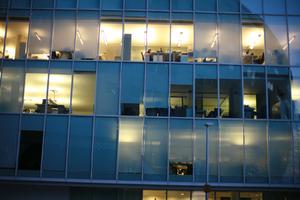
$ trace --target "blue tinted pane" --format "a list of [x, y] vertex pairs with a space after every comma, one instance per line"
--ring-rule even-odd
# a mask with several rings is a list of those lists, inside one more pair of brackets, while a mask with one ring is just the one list
[[183, 0], [185, 1], [179, 0], [172, 0], [172, 10], [193, 10], [193, 0]]
[[262, 0], [241, 0], [241, 11], [244, 13], [262, 13]]
[[11, 0], [11, 7], [14, 8], [29, 8], [30, 6], [30, 0]]
[[269, 153], [270, 157], [269, 159], [270, 165], [270, 169], [271, 183], [277, 183], [281, 184], [286, 183], [290, 183], [292, 180], [291, 173], [292, 175], [292, 153], [291, 128], [289, 123], [283, 122], [269, 122]]
[[[300, 51], [300, 40], [298, 39], [296, 39], [300, 37], [300, 17], [298, 16], [292, 16], [288, 17], [288, 25], [289, 35], [290, 59], [290, 64], [300, 66], [300, 59], [299, 55]], [[300, 0], [299, 2], [299, 8], [300, 6]]]
[[294, 142], [294, 170], [295, 174], [294, 175], [294, 179], [295, 183], [299, 184], [300, 182], [300, 125], [299, 123], [295, 123], [293, 126]]
[[217, 4], [217, 0], [195, 0], [195, 9], [198, 11], [216, 11]]
[[10, 1], [6, 0], [0, 0], [0, 7], [2, 7], [6, 8], [8, 6], [8, 2]]
[[7, 176], [12, 176], [14, 175], [14, 171], [16, 164], [16, 163], [17, 141], [19, 133], [19, 116], [9, 115], [0, 115], [1, 128], [0, 129], [0, 175]]
[[285, 0], [264, 0], [264, 13], [277, 14], [281, 14], [285, 13]]
[[42, 116], [37, 116], [23, 115], [22, 118], [22, 126], [21, 130], [36, 131], [43, 131], [44, 121], [44, 117]]
[[118, 152], [119, 158], [118, 175], [119, 179], [124, 180], [141, 180], [141, 172], [142, 164], [141, 166], [142, 148], [142, 136], [143, 120], [139, 119], [122, 118], [120, 122], [119, 129], [119, 145]]
[[103, 0], [101, 1], [102, 3], [102, 9], [108, 9], [106, 10], [115, 9], [122, 9], [123, 7], [123, 0]]
[[168, 66], [169, 65], [149, 64], [146, 69], [146, 94], [145, 103], [146, 115], [151, 116], [167, 116], [168, 114], [168, 89], [169, 91], [168, 82]]
[[240, 8], [240, 4], [239, 0], [219, 0], [218, 4], [219, 8], [219, 11], [222, 12], [239, 12]]
[[192, 181], [193, 171], [193, 139], [192, 120], [172, 120], [170, 126], [170, 143], [169, 162], [169, 166], [170, 180], [175, 181]]
[[300, 118], [300, 93], [299, 95], [300, 87], [300, 68], [293, 67], [292, 69], [291, 67], [291, 80], [292, 78], [291, 84], [291, 88], [292, 106], [293, 117], [295, 120], [299, 120]]
[[300, 1], [298, 0], [286, 0], [287, 4], [287, 10], [288, 14], [300, 14]]
[[144, 136], [145, 143], [144, 152], [144, 180], [166, 180], [167, 174], [167, 165], [168, 143], [168, 125], [167, 120], [148, 119], [145, 121]]
[[214, 182], [216, 182], [218, 178], [218, 126], [218, 122], [217, 121], [209, 120], [197, 120], [196, 123], [196, 130], [195, 128], [196, 134], [194, 151], [195, 157], [195, 180], [198, 182], [205, 182], [206, 180], [206, 131], [208, 131], [208, 147], [209, 149], [208, 158], [209, 170], [208, 168], [209, 174], [209, 181]]
[[267, 174], [267, 142], [266, 127], [266, 123], [264, 122], [245, 121], [244, 127], [245, 147], [245, 153], [246, 169], [245, 174], [246, 178], [246, 182], [253, 183], [265, 183], [268, 181]]
[[32, 0], [32, 7], [35, 8], [52, 8], [54, 4], [54, 0], [41, 0], [43, 1], [39, 0]]
[[68, 125], [69, 117], [48, 116], [46, 122], [46, 131], [44, 137], [44, 145], [43, 168], [43, 177], [65, 177], [65, 170], [66, 148], [67, 141]]
[[81, 8], [89, 8], [94, 9], [99, 8], [99, 5], [100, 1], [98, 0], [77, 0], [79, 1], [78, 3], [78, 7]]
[[76, 8], [77, 0], [56, 0], [56, 7], [59, 8]]
[[102, 63], [99, 67], [98, 73], [97, 86], [96, 112], [98, 114], [110, 115], [114, 115], [118, 114], [118, 110], [119, 106], [118, 107], [119, 100], [118, 95], [119, 97], [119, 63]]
[[73, 178], [89, 178], [90, 176], [91, 149], [92, 141], [92, 127], [93, 123], [91, 118], [85, 117], [71, 117], [70, 131], [69, 146], [68, 169], [68, 177]]
[[110, 180], [115, 179], [116, 175], [116, 169], [117, 141], [118, 127], [118, 123], [117, 119], [113, 118], [96, 118], [95, 129], [94, 147], [93, 164], [93, 179], [103, 179]]
[[161, 1], [153, 0], [148, 0], [149, 8], [149, 9], [156, 10], [168, 10], [170, 6], [169, 0], [159, 0]]
[[125, 8], [128, 9], [145, 9], [146, 7], [146, 0], [125, 0]]
[[220, 170], [221, 182], [242, 182], [243, 178], [242, 179], [243, 173], [243, 127], [241, 121], [221, 121], [221, 134], [220, 138], [221, 140], [220, 153], [221, 159]]

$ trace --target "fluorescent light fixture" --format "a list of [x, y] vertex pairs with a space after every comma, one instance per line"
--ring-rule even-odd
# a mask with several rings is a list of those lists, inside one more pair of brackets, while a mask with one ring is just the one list
[[213, 41], [210, 47], [213, 48], [216, 44], [218, 37], [218, 33], [215, 33]]
[[292, 44], [296, 39], [296, 35], [294, 35], [288, 40], [290, 41], [281, 48], [284, 50], [286, 50], [288, 48], [288, 44], [290, 44]]
[[177, 47], [181, 47], [183, 39], [183, 32], [180, 32], [179, 35], [177, 45]]
[[102, 36], [103, 34], [103, 39], [106, 47], [108, 47], [108, 43], [106, 34], [104, 30], [101, 30]]
[[77, 31], [76, 34], [82, 46], [84, 44], [83, 40], [79, 31]]
[[34, 32], [35, 37], [40, 41], [41, 41], [41, 38], [37, 32]]
[[144, 46], [146, 49], [147, 43], [147, 31], [144, 31]]

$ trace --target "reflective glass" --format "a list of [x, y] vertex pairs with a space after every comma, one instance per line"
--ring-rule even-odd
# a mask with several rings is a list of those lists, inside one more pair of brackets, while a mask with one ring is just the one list
[[170, 7], [170, 1], [168, 0], [160, 0], [159, 2], [156, 0], [148, 0], [148, 5], [150, 10], [168, 10]]
[[294, 150], [294, 181], [297, 185], [298, 184], [300, 183], [300, 124], [298, 123], [294, 123], [293, 126], [293, 131], [294, 147], [293, 152]]
[[10, 3], [12, 8], [30, 8], [31, 2], [30, 0], [11, 0]]
[[146, 0], [125, 0], [125, 9], [146, 9]]
[[4, 54], [3, 55], [4, 49], [5, 33], [6, 27], [6, 13], [4, 14], [5, 13], [1, 13], [0, 16], [0, 58], [2, 58]]
[[240, 8], [240, 0], [218, 0], [219, 13], [220, 12], [239, 12]]
[[172, 0], [172, 10], [183, 10], [187, 11], [189, 10], [193, 10], [193, 0], [187, 0], [183, 1], [181, 0]]
[[122, 9], [123, 7], [123, 0], [102, 0], [101, 3], [102, 3], [101, 8], [105, 10], [106, 8], [107, 10], [114, 9]]
[[271, 14], [284, 14], [285, 12], [285, 0], [264, 0], [264, 6], [263, 4], [264, 9], [264, 13]]
[[98, 0], [78, 0], [78, 7], [81, 8], [94, 9], [99, 8], [100, 1]]
[[263, 6], [262, 1], [264, 0], [241, 0], [241, 11], [244, 13], [250, 13], [257, 14], [262, 13], [262, 4]]
[[41, 0], [43, 1], [39, 0], [32, 0], [32, 7], [35, 8], [53, 8], [54, 4], [54, 0]]
[[289, 16], [288, 19], [289, 40], [289, 44], [290, 64], [300, 66], [300, 60], [299, 56], [300, 48], [300, 42], [298, 38], [300, 37], [300, 17], [296, 16]]
[[217, 0], [195, 0], [195, 7], [196, 11], [216, 11], [217, 5]]
[[77, 0], [56, 0], [56, 7], [59, 8], [76, 8], [77, 6]]
[[286, 0], [287, 10], [288, 14], [299, 14], [300, 12], [300, 1], [296, 0]]

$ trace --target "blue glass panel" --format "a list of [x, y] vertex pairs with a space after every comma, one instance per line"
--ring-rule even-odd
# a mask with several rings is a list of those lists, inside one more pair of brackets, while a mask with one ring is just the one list
[[218, 0], [219, 11], [222, 12], [239, 12], [240, 8], [240, 1], [238, 0]]
[[245, 165], [246, 163], [245, 170], [246, 182], [253, 183], [268, 183], [267, 168], [267, 139], [266, 124], [265, 122], [245, 121], [244, 126], [245, 149]]
[[59, 8], [76, 8], [77, 6], [77, 0], [56, 0], [56, 7]]
[[17, 140], [18, 139], [19, 131], [19, 116], [17, 115], [0, 115], [1, 128], [0, 129], [0, 160], [0, 175], [7, 176], [13, 176], [16, 165]]
[[35, 116], [27, 115], [23, 115], [22, 118], [22, 126], [21, 130], [36, 131], [43, 131], [44, 121], [44, 116]]
[[142, 148], [142, 136], [143, 120], [139, 119], [129, 118], [122, 118], [120, 122], [119, 129], [119, 145], [118, 152], [119, 158], [118, 175], [119, 179], [124, 180], [141, 180], [141, 172], [142, 164], [141, 166]]
[[150, 64], [146, 66], [146, 92], [145, 103], [146, 115], [151, 116], [167, 116], [168, 114], [168, 93], [169, 89], [168, 84], [168, 65]]
[[0, 0], [0, 7], [7, 8], [9, 1], [7, 0]]
[[93, 123], [92, 118], [86, 117], [71, 117], [70, 131], [69, 146], [68, 169], [68, 178], [89, 178], [90, 176], [91, 153], [92, 137], [92, 129]]
[[285, 12], [285, 0], [264, 0], [264, 13], [273, 14], [284, 14]]
[[167, 177], [167, 170], [168, 136], [168, 122], [164, 119], [160, 120], [156, 119], [146, 119], [144, 127], [144, 146], [145, 144], [144, 151], [144, 180], [154, 180], [156, 181], [163, 180], [165, 181]]
[[118, 107], [119, 101], [119, 75], [120, 77], [119, 71], [120, 71], [119, 67], [120, 63], [101, 63], [98, 70], [97, 87], [96, 111], [96, 114], [111, 115], [116, 115], [118, 114], [119, 106]]
[[11, 7], [14, 8], [29, 8], [30, 6], [31, 1], [29, 0], [11, 0]]
[[184, 0], [186, 1], [178, 0], [172, 0], [172, 10], [193, 10], [193, 0]]
[[290, 183], [292, 182], [292, 141], [291, 136], [292, 138], [290, 123], [286, 122], [269, 122], [269, 156], [270, 154], [269, 160], [270, 178], [271, 183], [275, 183], [279, 184]]
[[146, 7], [146, 0], [125, 0], [125, 9], [145, 9]]
[[253, 13], [257, 14], [258, 13], [262, 13], [262, 0], [241, 0], [241, 11], [244, 13]]
[[61, 178], [65, 177], [65, 168], [66, 150], [67, 138], [68, 128], [68, 124], [69, 118], [62, 116], [48, 116], [46, 120], [46, 130], [44, 138], [44, 145], [43, 168], [43, 177], [57, 177], [55, 178], [61, 177]]
[[287, 6], [287, 10], [288, 14], [300, 14], [300, 1], [298, 0], [286, 0]]
[[294, 154], [294, 183], [299, 184], [300, 182], [300, 123], [294, 123], [293, 126], [293, 130], [294, 146], [294, 150], [293, 148]]
[[118, 120], [114, 118], [96, 118], [95, 129], [94, 147], [93, 164], [93, 179], [102, 179], [111, 180], [116, 178], [116, 172], [117, 150], [117, 146], [118, 124]]
[[[290, 56], [290, 64], [300, 66], [300, 59], [299, 55], [300, 51], [300, 40], [298, 39], [300, 36], [300, 17], [298, 16], [289, 16], [288, 19], [289, 40], [289, 44], [290, 50], [289, 52]], [[299, 2], [299, 8], [300, 6], [300, 0]], [[300, 11], [299, 12], [300, 14]]]
[[170, 122], [170, 141], [169, 164], [169, 175], [170, 173], [169, 179], [172, 181], [192, 181], [193, 171], [193, 139], [192, 120], [175, 120], [175, 119]]
[[216, 11], [217, 5], [217, 0], [195, 0], [195, 9], [198, 11]]
[[43, 1], [39, 0], [32, 0], [32, 7], [35, 8], [53, 8], [54, 4], [54, 0], [41, 0]]
[[102, 3], [102, 9], [108, 9], [106, 10], [115, 9], [122, 9], [123, 7], [123, 0], [103, 0], [101, 1]]
[[94, 9], [99, 8], [100, 1], [98, 0], [77, 0], [79, 1], [78, 3], [78, 7], [81, 8], [87, 8]]
[[219, 130], [218, 126], [218, 122], [214, 120], [197, 120], [195, 126], [195, 130], [196, 134], [194, 150], [195, 162], [194, 167], [196, 168], [194, 169], [195, 175], [195, 180], [198, 182], [205, 182], [206, 180], [206, 129], [208, 132], [208, 143], [209, 147], [208, 158], [209, 170], [208, 168], [209, 174], [209, 181], [212, 182], [217, 182], [218, 178], [218, 130]]
[[168, 10], [170, 6], [170, 1], [168, 0], [159, 0], [161, 1], [153, 0], [148, 0], [148, 3], [149, 9], [156, 10]]
[[221, 141], [220, 148], [220, 157], [221, 161], [220, 166], [220, 174], [221, 182], [242, 182], [243, 178], [243, 130], [242, 121], [221, 121], [220, 140]]

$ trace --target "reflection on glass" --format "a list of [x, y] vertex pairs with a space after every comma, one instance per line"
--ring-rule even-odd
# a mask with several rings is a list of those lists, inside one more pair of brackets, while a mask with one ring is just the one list
[[[300, 39], [299, 41], [300, 35], [300, 17], [296, 16], [289, 16], [288, 19], [289, 40], [289, 44], [290, 50], [289, 48], [290, 58], [290, 64], [293, 65], [300, 65], [300, 60], [299, 56], [300, 48]], [[300, 0], [299, 2], [299, 8], [300, 6]]]
[[195, 62], [217, 62], [218, 60], [217, 56], [217, 51], [219, 36], [217, 29], [217, 20], [216, 15], [212, 14], [197, 14], [195, 20], [195, 54], [194, 56]]
[[169, 61], [169, 57], [170, 47], [169, 49], [170, 41], [170, 26], [168, 22], [169, 21], [162, 22], [164, 21], [157, 21], [151, 20], [148, 25], [147, 36], [147, 51], [144, 55], [144, 61], [151, 61], [158, 62]]
[[145, 20], [145, 16], [139, 16], [140, 13], [126, 13], [126, 15], [128, 15], [125, 20], [124, 28], [123, 43], [123, 60], [138, 61], [143, 61], [143, 56], [146, 50], [147, 42], [147, 33]]
[[100, 37], [99, 60], [121, 60], [122, 36], [122, 21], [121, 16], [117, 15], [115, 16], [108, 14], [104, 12], [102, 15], [100, 29]]
[[52, 12], [44, 11], [34, 11], [32, 12], [31, 21], [30, 35], [29, 44], [29, 49], [28, 58], [35, 59], [49, 59], [50, 51], [51, 40], [52, 24]]
[[266, 97], [265, 76], [265, 69], [262, 67], [258, 67], [255, 66], [251, 67], [244, 67], [244, 72], [243, 70], [244, 76], [244, 117], [247, 118], [255, 119], [266, 118]]
[[292, 101], [293, 117], [295, 120], [299, 120], [300, 118], [300, 68], [292, 67], [291, 70], [291, 95]]
[[242, 182], [243, 170], [243, 127], [241, 121], [221, 121], [221, 131], [220, 129], [221, 135], [221, 147], [220, 151], [221, 157], [220, 170], [221, 182]]
[[175, 181], [191, 181], [193, 174], [193, 141], [192, 120], [171, 120], [170, 125], [170, 145], [169, 162], [169, 166], [170, 180]]
[[290, 122], [269, 122], [269, 151], [270, 179], [271, 183], [291, 183], [292, 181], [292, 140]]
[[143, 101], [144, 81], [144, 65], [142, 64], [131, 64], [127, 63], [123, 65], [121, 75], [122, 84], [121, 99], [121, 114], [124, 115], [140, 116], [144, 116], [144, 105]]
[[187, 20], [183, 20], [179, 21], [180, 20], [175, 20], [172, 22], [171, 29], [171, 46], [172, 50], [171, 59], [172, 62], [193, 62], [193, 48], [194, 42], [193, 44], [194, 38], [194, 30], [192, 22], [188, 19]]
[[245, 163], [246, 165], [245, 170], [246, 182], [253, 183], [265, 183], [268, 181], [267, 172], [267, 139], [266, 124], [265, 122], [249, 121], [244, 121], [244, 129], [245, 151]]
[[265, 16], [265, 22], [266, 44], [266, 64], [281, 65], [287, 65], [288, 63], [288, 49], [287, 32], [286, 21], [285, 17], [279, 16]]
[[95, 73], [83, 72], [74, 72], [73, 79], [73, 86], [72, 107], [72, 112], [73, 114], [77, 114], [88, 115], [93, 113], [94, 109], [95, 86]]
[[92, 60], [96, 59], [97, 55], [98, 42], [97, 38], [98, 38], [99, 25], [98, 18], [98, 12], [93, 12], [88, 11], [84, 12], [78, 12], [77, 20], [76, 39], [76, 53], [75, 55], [76, 59], [87, 60]]
[[173, 65], [171, 69], [171, 76], [170, 97], [170, 108], [171, 116], [178, 117], [192, 117], [193, 115], [193, 83], [192, 76], [193, 76], [192, 72], [193, 70], [191, 66], [187, 65]]
[[243, 59], [243, 64], [264, 64], [265, 62], [264, 49], [264, 26], [262, 20], [259, 18], [254, 18], [253, 16], [245, 15], [243, 16], [242, 29], [242, 37]]
[[246, 13], [252, 13], [257, 14], [262, 13], [262, 0], [241, 0], [241, 12]]
[[141, 170], [142, 164], [141, 166], [142, 140], [142, 135], [143, 121], [140, 119], [130, 119], [125, 118], [120, 120], [119, 131], [119, 148], [118, 146], [119, 164], [118, 168], [119, 170], [118, 175], [119, 179], [126, 180], [140, 180], [141, 176]]
[[291, 104], [290, 85], [289, 72], [288, 68], [278, 67], [269, 67], [268, 70], [268, 80], [267, 84], [268, 90], [268, 94], [269, 114], [269, 118], [276, 119], [290, 119]]
[[294, 147], [294, 174], [294, 179], [295, 183], [299, 184], [300, 182], [300, 124], [298, 123], [294, 123], [293, 125], [293, 129]]
[[27, 42], [28, 38], [29, 20], [27, 16], [20, 16], [16, 17], [9, 17], [6, 39], [5, 54], [5, 58], [8, 59], [24, 59], [26, 58]]
[[146, 90], [145, 105], [146, 115], [149, 116], [168, 116], [168, 96], [169, 90], [168, 83], [168, 65], [150, 64], [146, 66]]
[[217, 71], [217, 67], [215, 66], [196, 66], [195, 81], [195, 93], [196, 97], [195, 102], [195, 107], [196, 117], [209, 118], [214, 118], [218, 117], [218, 96], [217, 89], [218, 91]]
[[220, 78], [220, 115], [224, 118], [241, 118], [242, 116], [242, 93], [241, 70], [239, 66], [220, 66], [219, 70]]

